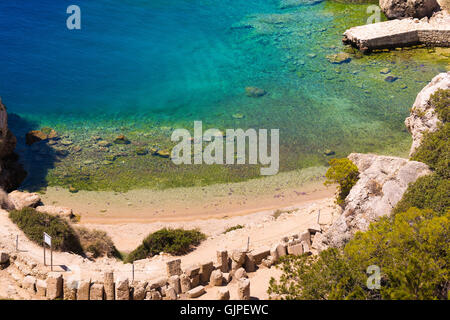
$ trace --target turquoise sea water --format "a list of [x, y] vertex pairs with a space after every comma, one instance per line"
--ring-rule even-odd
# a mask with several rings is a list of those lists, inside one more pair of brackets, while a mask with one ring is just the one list
[[[174, 127], [192, 128], [193, 120], [203, 120], [204, 127], [229, 128], [279, 128], [281, 171], [326, 164], [330, 157], [323, 152], [330, 149], [341, 157], [353, 151], [403, 154], [411, 140], [403, 124], [417, 93], [434, 75], [445, 70], [449, 63], [448, 52], [426, 48], [388, 52], [364, 56], [341, 44], [341, 34], [349, 27], [362, 24], [367, 20], [366, 5], [345, 5], [329, 1], [282, 10], [278, 0], [131, 0], [63, 1], [43, 0], [38, 3], [22, 0], [0, 3], [0, 71], [0, 94], [9, 111], [21, 117], [11, 126], [19, 138], [19, 152], [31, 173], [46, 168], [29, 176], [28, 185], [47, 184], [75, 185], [80, 188], [158, 187], [234, 181], [257, 176], [257, 168], [249, 166], [210, 167], [174, 166], [167, 160], [149, 155], [137, 156], [135, 148], [171, 148], [170, 133]], [[62, 140], [44, 148], [23, 146], [24, 129], [36, 129], [50, 125], [62, 136]], [[82, 30], [68, 30], [66, 8], [71, 4], [80, 5], [82, 17]], [[96, 139], [111, 141], [119, 134], [126, 134], [132, 144], [97, 148]], [[352, 61], [339, 65], [331, 63], [326, 57], [343, 51], [351, 54]], [[246, 86], [256, 86], [269, 92], [264, 97], [252, 98], [245, 95]], [[385, 81], [388, 74], [399, 78], [393, 84]], [[387, 67], [389, 74], [379, 73]], [[242, 114], [242, 120], [232, 116]]]

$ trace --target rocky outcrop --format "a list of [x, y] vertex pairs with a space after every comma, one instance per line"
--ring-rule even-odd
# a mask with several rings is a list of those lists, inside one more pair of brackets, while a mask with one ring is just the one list
[[420, 20], [413, 18], [398, 20], [394, 20], [359, 26], [348, 29], [344, 34], [343, 43], [352, 45], [365, 53], [375, 50], [401, 47], [417, 45], [421, 44], [433, 46], [450, 47], [450, 14], [445, 11], [440, 11], [431, 18], [424, 18]]
[[314, 237], [313, 248], [322, 249], [326, 247], [342, 247], [353, 236], [356, 231], [365, 231], [371, 222], [377, 221], [381, 217], [389, 214], [402, 197], [409, 184], [414, 182], [420, 177], [431, 173], [427, 165], [420, 162], [412, 161], [403, 158], [353, 153], [348, 158], [357, 166], [360, 173], [359, 180], [351, 190], [345, 201], [345, 210], [327, 231], [318, 237]]
[[412, 136], [413, 140], [410, 152], [410, 156], [414, 153], [421, 143], [424, 132], [432, 132], [436, 131], [440, 122], [430, 104], [430, 96], [440, 89], [450, 89], [450, 72], [442, 73], [438, 75], [419, 93], [411, 110], [411, 115], [405, 120], [405, 124]]
[[18, 162], [18, 157], [14, 150], [16, 146], [16, 139], [8, 127], [8, 118], [6, 108], [2, 103], [0, 98], [0, 187], [8, 192], [17, 188], [26, 177], [26, 173], [22, 166]]
[[9, 201], [11, 202], [16, 210], [21, 210], [27, 207], [32, 208], [36, 207], [40, 202], [41, 200], [40, 196], [36, 193], [21, 192], [21, 191], [16, 190], [12, 192], [11, 192], [8, 196]]
[[382, 10], [389, 19], [408, 18], [410, 17], [415, 18], [431, 17], [433, 13], [440, 10], [440, 6], [437, 0], [380, 0], [379, 4]]

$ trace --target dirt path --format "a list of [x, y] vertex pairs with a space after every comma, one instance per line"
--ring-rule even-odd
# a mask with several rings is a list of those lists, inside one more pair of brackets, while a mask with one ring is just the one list
[[[321, 223], [329, 222], [336, 218], [336, 210], [332, 197], [315, 201], [303, 202], [296, 206], [291, 206], [283, 209], [284, 213], [275, 218], [273, 214], [275, 210], [267, 210], [249, 215], [223, 219], [200, 220], [184, 222], [140, 224], [106, 225], [86, 225], [87, 227], [101, 229], [107, 231], [121, 250], [131, 250], [150, 232], [158, 229], [163, 226], [191, 228], [197, 227], [209, 237], [200, 246], [190, 253], [181, 257], [183, 269], [201, 262], [215, 261], [216, 251], [224, 249], [229, 250], [246, 248], [249, 239], [249, 249], [253, 250], [262, 247], [269, 246], [281, 240], [282, 237], [302, 232], [310, 225], [317, 222], [319, 210]], [[102, 281], [104, 271], [114, 270], [116, 278], [128, 277], [132, 279], [132, 266], [113, 259], [103, 258], [93, 262], [74, 254], [55, 252], [54, 257], [55, 271], [62, 272], [68, 275]], [[30, 241], [23, 234], [9, 219], [6, 211], [0, 209], [0, 249], [5, 246], [10, 252], [14, 250], [16, 235], [19, 235], [19, 250], [33, 260], [41, 264], [43, 260], [43, 249]], [[167, 254], [162, 254], [148, 259], [135, 262], [135, 280], [148, 280], [157, 278], [165, 275], [165, 263], [173, 257]], [[249, 275], [252, 280], [252, 296], [262, 299], [267, 298], [266, 292], [268, 283], [271, 276], [278, 276], [279, 270], [272, 269], [261, 269], [257, 272]], [[206, 298], [215, 298], [216, 288], [207, 288]], [[239, 224], [244, 227], [227, 233], [223, 233], [226, 228]], [[231, 282], [230, 291], [236, 291]], [[50, 267], [46, 266], [46, 270], [50, 271]]]

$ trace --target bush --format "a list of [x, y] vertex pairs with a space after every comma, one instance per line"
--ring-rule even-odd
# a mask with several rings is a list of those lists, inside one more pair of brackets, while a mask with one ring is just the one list
[[78, 227], [76, 231], [79, 237], [81, 245], [86, 253], [90, 253], [93, 258], [104, 257], [104, 256], [111, 257], [115, 257], [121, 259], [121, 255], [114, 245], [112, 240], [106, 232], [98, 230], [91, 230], [84, 228]]
[[429, 102], [430, 107], [434, 108], [435, 112], [436, 112], [439, 119], [445, 123], [449, 122], [450, 116], [450, 89], [439, 89], [432, 95], [431, 96]]
[[277, 298], [289, 300], [312, 300], [343, 299], [349, 296], [356, 298], [363, 298], [365, 297], [362, 287], [364, 283], [364, 275], [360, 272], [354, 272], [348, 261], [338, 249], [331, 248], [321, 252], [318, 256], [307, 256], [309, 255], [295, 256], [290, 255], [283, 257], [280, 261], [279, 267], [283, 272], [278, 283], [273, 277], [270, 281], [268, 292], [272, 299], [274, 294]]
[[420, 161], [429, 165], [431, 169], [435, 170], [437, 174], [450, 179], [450, 172], [449, 168], [450, 162], [450, 144], [449, 140], [450, 132], [450, 125], [449, 121], [450, 115], [450, 89], [445, 90], [439, 89], [431, 97], [429, 103], [429, 107], [434, 109], [438, 117], [442, 122], [437, 131], [424, 134], [421, 144], [413, 156], [412, 160]]
[[421, 143], [421, 144], [414, 154], [411, 159], [425, 163], [438, 174], [446, 178], [450, 178], [450, 172], [449, 168], [450, 164], [450, 143], [449, 139], [450, 135], [450, 122], [440, 126], [438, 130], [434, 132], [425, 134]]
[[[322, 251], [319, 256], [313, 256], [289, 257], [282, 260], [281, 266], [283, 273], [279, 281], [271, 279], [268, 293], [284, 299], [447, 299], [450, 273], [449, 264], [450, 247], [447, 242], [450, 232], [450, 211], [442, 216], [436, 216], [432, 210], [423, 210], [412, 208], [406, 212], [400, 213], [394, 216], [384, 217], [379, 221], [371, 224], [367, 232], [358, 232], [355, 236], [345, 247], [343, 251], [333, 248]], [[381, 272], [381, 290], [369, 290], [366, 286], [367, 277], [366, 270], [371, 265], [379, 265]]]
[[381, 269], [381, 275], [385, 280], [385, 285], [381, 289], [381, 296], [385, 299], [447, 299], [448, 292], [450, 271], [449, 267], [450, 249], [448, 243], [450, 231], [450, 211], [442, 216], [436, 216], [432, 210], [412, 208], [406, 212], [383, 218], [378, 223], [372, 224], [368, 232], [356, 234], [354, 239], [345, 247], [345, 255], [354, 262], [364, 268], [370, 265], [378, 265]]
[[57, 250], [73, 252], [79, 254], [83, 254], [83, 250], [77, 234], [68, 223], [68, 222], [61, 218], [44, 213], [39, 212], [31, 208], [25, 208], [21, 210], [14, 210], [9, 213], [10, 218], [25, 234], [30, 240], [40, 245], [43, 245], [43, 233], [45, 232], [51, 236], [53, 249]]
[[450, 192], [450, 181], [446, 178], [441, 177], [436, 174], [432, 174], [432, 175], [421, 177], [414, 183], [409, 185], [401, 200], [397, 204], [393, 212], [394, 213], [406, 212], [410, 207], [416, 207], [422, 209], [430, 208], [439, 215], [443, 215], [449, 210], [450, 200], [449, 196]]
[[343, 206], [345, 202], [345, 199], [349, 193], [352, 187], [355, 185], [359, 178], [359, 174], [358, 169], [354, 163], [350, 160], [346, 158], [340, 159], [331, 159], [329, 163], [331, 167], [327, 170], [326, 175], [327, 180], [325, 181], [325, 185], [328, 185], [336, 183], [338, 184], [338, 196], [336, 200], [336, 203]]
[[179, 255], [187, 253], [192, 247], [199, 245], [202, 240], [206, 239], [206, 235], [197, 230], [169, 229], [165, 228], [151, 234], [144, 239], [141, 245], [128, 255], [126, 261], [131, 262], [149, 257], [164, 252], [175, 255]]
[[245, 227], [241, 225], [235, 225], [237, 226], [230, 227], [226, 229], [223, 233], [225, 234], [232, 231], [240, 229], [242, 229]]

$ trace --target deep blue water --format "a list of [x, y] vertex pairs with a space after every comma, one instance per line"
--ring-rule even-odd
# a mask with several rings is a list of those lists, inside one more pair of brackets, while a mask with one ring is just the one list
[[[27, 114], [61, 113], [73, 117], [107, 114], [119, 117], [144, 113], [150, 110], [165, 111], [189, 104], [198, 105], [210, 103], [211, 96], [217, 97], [241, 89], [237, 84], [257, 73], [260, 66], [248, 64], [248, 53], [235, 42], [230, 26], [252, 12], [267, 12], [276, 8], [276, 1], [162, 0], [134, 1], [62, 1], [46, 0], [40, 1], [17, 1], [3, 1], [0, 5], [0, 67], [4, 76], [0, 81], [1, 95], [12, 111]], [[66, 9], [69, 4], [80, 5], [82, 18], [82, 30], [67, 30], [66, 25]]]

